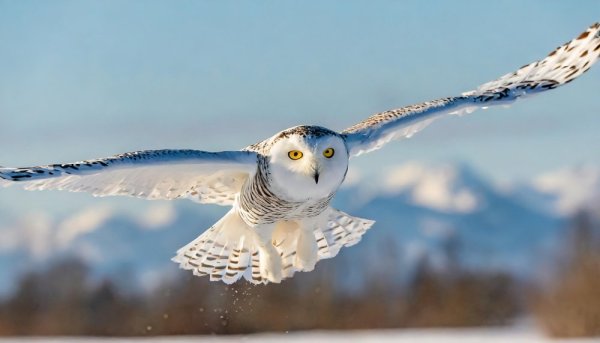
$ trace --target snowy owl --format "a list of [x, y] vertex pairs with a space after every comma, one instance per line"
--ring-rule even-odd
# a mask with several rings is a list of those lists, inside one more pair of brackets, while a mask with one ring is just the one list
[[209, 152], [194, 150], [161, 150], [132, 152], [101, 159], [26, 168], [0, 168], [0, 185], [20, 184], [29, 190], [55, 189], [91, 193], [96, 196], [125, 195], [148, 199], [170, 199], [186, 198], [201, 203], [212, 203], [231, 207], [228, 213], [196, 239], [179, 250], [173, 260], [196, 275], [208, 275], [211, 279], [232, 283], [243, 277], [252, 283], [278, 282], [293, 275], [297, 271], [312, 271], [318, 260], [335, 256], [340, 249], [357, 243], [374, 222], [351, 216], [330, 206], [330, 202], [345, 178], [348, 168], [349, 158], [378, 149], [392, 140], [409, 137], [442, 115], [468, 113], [478, 108], [509, 104], [520, 98], [553, 89], [570, 82], [585, 72], [598, 60], [600, 53], [600, 23], [596, 23], [576, 38], [552, 51], [548, 56], [463, 94], [378, 113], [355, 125], [340, 132], [317, 126], [298, 126], [282, 131], [267, 139], [238, 151]]

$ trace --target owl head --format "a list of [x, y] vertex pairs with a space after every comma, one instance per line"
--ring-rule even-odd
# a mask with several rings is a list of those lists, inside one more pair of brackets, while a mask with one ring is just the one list
[[305, 201], [309, 199], [316, 199], [323, 198], [336, 191], [343, 181], [347, 172], [349, 156], [344, 139], [336, 132], [318, 126], [298, 126], [284, 131], [273, 137], [269, 155], [271, 175], [273, 186], [283, 195], [294, 201]]

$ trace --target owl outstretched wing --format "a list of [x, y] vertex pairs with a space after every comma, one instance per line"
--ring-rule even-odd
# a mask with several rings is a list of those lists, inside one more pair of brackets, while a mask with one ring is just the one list
[[165, 199], [188, 198], [203, 203], [213, 203], [223, 205], [231, 205], [246, 179], [255, 173], [257, 166], [257, 153], [248, 151], [209, 152], [193, 150], [149, 150], [122, 154], [106, 158], [66, 164], [55, 164], [44, 166], [25, 168], [0, 168], [0, 187], [19, 183], [29, 190], [44, 190], [49, 189], [91, 193], [95, 196], [123, 195], [149, 199]]
[[556, 88], [573, 80], [588, 70], [598, 59], [600, 55], [600, 23], [595, 23], [576, 38], [552, 51], [548, 56], [541, 60], [526, 65], [514, 72], [505, 75], [496, 80], [484, 84], [472, 91], [466, 92], [459, 96], [439, 99], [388, 111], [376, 114], [357, 124], [343, 131], [351, 156], [355, 156], [378, 149], [394, 139], [408, 138], [428, 125], [435, 119], [446, 114], [456, 114], [469, 113], [477, 109], [497, 105], [507, 105], [518, 99]]

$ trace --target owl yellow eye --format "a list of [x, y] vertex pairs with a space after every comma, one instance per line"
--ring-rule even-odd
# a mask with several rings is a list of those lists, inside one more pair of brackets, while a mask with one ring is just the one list
[[335, 152], [333, 148], [328, 148], [323, 151], [323, 155], [327, 158], [329, 158], [333, 157]]
[[288, 157], [293, 160], [298, 160], [303, 157], [303, 153], [301, 151], [295, 150], [293, 150], [288, 152]]

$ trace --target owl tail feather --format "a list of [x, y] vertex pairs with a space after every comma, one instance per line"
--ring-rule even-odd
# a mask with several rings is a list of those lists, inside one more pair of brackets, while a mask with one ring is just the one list
[[209, 275], [211, 281], [222, 281], [228, 284], [234, 283], [243, 276], [253, 284], [268, 283], [266, 279], [261, 276], [260, 267], [261, 260], [259, 254], [258, 241], [254, 232], [240, 217], [235, 209], [231, 209], [228, 213], [210, 228], [189, 244], [178, 250], [177, 254], [172, 260], [179, 264], [180, 268], [193, 271], [194, 275], [201, 276]]
[[[355, 245], [361, 240], [362, 236], [375, 222], [367, 219], [352, 216], [329, 206], [325, 214], [326, 221], [314, 230], [314, 239], [316, 240], [317, 256], [317, 261], [335, 257], [339, 252], [342, 247], [349, 247]], [[292, 238], [296, 235], [289, 235], [282, 238], [281, 230], [275, 230], [274, 241], [277, 249], [280, 253], [282, 260], [283, 278], [289, 278], [297, 271], [309, 271], [313, 269], [314, 265], [306, 269], [303, 263], [298, 263], [298, 256], [303, 255], [302, 252], [297, 251], [299, 246], [297, 241]], [[282, 242], [280, 245], [275, 242]]]
[[376, 222], [372, 220], [351, 216], [348, 214], [333, 208], [328, 208], [328, 222], [326, 227], [315, 230], [315, 237], [317, 241], [318, 249], [318, 255], [319, 259], [331, 258], [337, 255], [339, 251], [342, 247], [350, 247], [360, 242], [362, 235]]
[[[228, 284], [233, 283], [243, 277], [253, 284], [267, 284], [270, 278], [264, 275], [264, 270], [269, 270], [274, 266], [268, 265], [269, 259], [260, 248], [261, 242], [254, 229], [248, 226], [241, 218], [235, 209], [232, 209], [214, 225], [193, 241], [179, 250], [173, 260], [179, 264], [180, 268], [193, 271], [194, 275], [201, 276], [209, 275], [211, 281], [222, 281]], [[317, 260], [335, 257], [341, 248], [351, 246], [359, 242], [363, 234], [373, 225], [374, 221], [361, 218], [353, 217], [341, 211], [329, 207], [325, 215], [325, 222], [314, 230], [315, 247], [317, 251]], [[272, 237], [274, 252], [281, 260], [281, 277], [286, 278], [292, 277], [296, 271], [308, 271], [313, 269], [314, 263], [308, 270], [303, 263], [299, 263], [298, 256], [303, 255], [298, 249], [299, 245], [297, 223], [282, 221], [277, 224]]]

